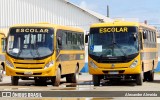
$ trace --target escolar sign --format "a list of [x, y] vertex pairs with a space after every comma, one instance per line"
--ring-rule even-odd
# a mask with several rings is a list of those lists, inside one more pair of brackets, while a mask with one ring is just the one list
[[103, 33], [114, 32], [128, 32], [128, 27], [111, 27], [105, 28], [107, 27], [103, 28], [99, 28], [99, 33]]
[[49, 29], [43, 28], [20, 28], [16, 29], [16, 31], [17, 33], [22, 32], [28, 32], [26, 33], [30, 32], [33, 33], [31, 32], [40, 33], [48, 33]]

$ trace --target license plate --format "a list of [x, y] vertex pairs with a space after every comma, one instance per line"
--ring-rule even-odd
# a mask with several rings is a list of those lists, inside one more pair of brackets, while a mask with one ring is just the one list
[[110, 72], [108, 73], [110, 74], [119, 74], [118, 71], [112, 71]]
[[33, 72], [24, 72], [24, 75], [33, 75]]

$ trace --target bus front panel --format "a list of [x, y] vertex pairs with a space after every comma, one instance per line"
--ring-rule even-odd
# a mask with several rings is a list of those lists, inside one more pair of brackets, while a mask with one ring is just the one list
[[137, 74], [141, 73], [141, 61], [139, 49], [138, 32], [138, 28], [134, 26], [115, 26], [111, 27], [98, 27], [92, 28], [90, 29], [89, 42], [89, 57], [88, 61], [89, 65], [89, 73], [92, 74], [133, 74]]

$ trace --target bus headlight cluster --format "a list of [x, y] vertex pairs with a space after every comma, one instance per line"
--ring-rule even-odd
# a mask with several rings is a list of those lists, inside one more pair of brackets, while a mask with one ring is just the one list
[[51, 61], [45, 65], [44, 69], [48, 68], [54, 65], [54, 61]]
[[96, 68], [98, 67], [91, 61], [90, 62], [91, 67]]
[[14, 68], [13, 64], [7, 60], [6, 61], [6, 65], [10, 67]]
[[133, 68], [137, 66], [138, 62], [138, 60], [136, 60], [131, 64], [130, 68]]

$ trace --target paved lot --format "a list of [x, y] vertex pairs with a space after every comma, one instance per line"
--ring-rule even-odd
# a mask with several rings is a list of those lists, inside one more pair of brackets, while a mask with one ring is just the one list
[[[50, 81], [47, 82], [47, 84], [39, 86], [38, 86], [34, 84], [34, 80], [20, 80], [19, 85], [20, 86], [11, 86], [10, 79], [10, 77], [9, 76], [5, 76], [3, 80], [4, 81], [0, 83], [0, 91], [89, 91], [87, 92], [88, 94], [92, 93], [90, 91], [98, 91], [103, 92], [108, 91], [112, 92], [110, 91], [160, 91], [160, 74], [155, 73], [155, 78], [154, 82], [144, 82], [142, 86], [138, 86], [132, 81], [124, 81], [112, 83], [106, 83], [102, 85], [104, 86], [94, 87], [92, 81], [92, 76], [86, 73], [83, 73], [83, 74], [79, 76], [79, 81], [77, 86], [75, 87], [67, 87], [70, 86], [70, 83], [65, 83], [65, 79], [62, 79], [61, 81], [61, 85], [58, 87], [56, 87], [52, 86]], [[124, 97], [126, 98], [118, 97], [110, 97], [106, 98], [106, 97], [104, 98], [80, 98], [82, 99], [76, 98], [69, 98], [71, 99], [65, 98], [53, 98], [33, 99], [34, 100], [111, 100], [109, 99], [120, 100], [118, 99], [122, 100], [127, 99], [125, 100], [132, 99], [130, 100], [140, 99], [136, 97]], [[154, 98], [151, 99], [153, 100], [159, 100], [160, 98], [158, 97]], [[150, 100], [151, 98], [146, 97], [142, 97], [145, 99]], [[17, 99], [18, 98], [14, 99], [17, 100]], [[23, 98], [19, 99], [21, 100]], [[11, 99], [13, 100], [13, 98]]]
[[[120, 81], [112, 83], [106, 82], [108, 83], [102, 84], [102, 85], [98, 87], [94, 87], [92, 81], [92, 76], [87, 73], [83, 73], [82, 75], [79, 75], [79, 80], [78, 84], [76, 88], [79, 89], [81, 88], [79, 87], [82, 87], [87, 89], [91, 88], [89, 89], [94, 89], [96, 91], [160, 91], [160, 74], [156, 73], [155, 76], [155, 78], [153, 82], [144, 82], [142, 86], [137, 86], [134, 81]], [[0, 90], [1, 90], [14, 87], [18, 88], [22, 88], [26, 87], [27, 88], [31, 88], [40, 89], [39, 87], [48, 89], [49, 86], [49, 89], [54, 88], [59, 88], [66, 87], [66, 89], [69, 84], [70, 86], [70, 83], [66, 83], [65, 80], [65, 78], [61, 79], [61, 85], [58, 87], [56, 87], [52, 86], [50, 81], [47, 82], [47, 84], [41, 85], [40, 86], [36, 85], [35, 86], [34, 80], [20, 80], [19, 85], [20, 86], [11, 86], [10, 76], [5, 76], [2, 82], [0, 82]]]

